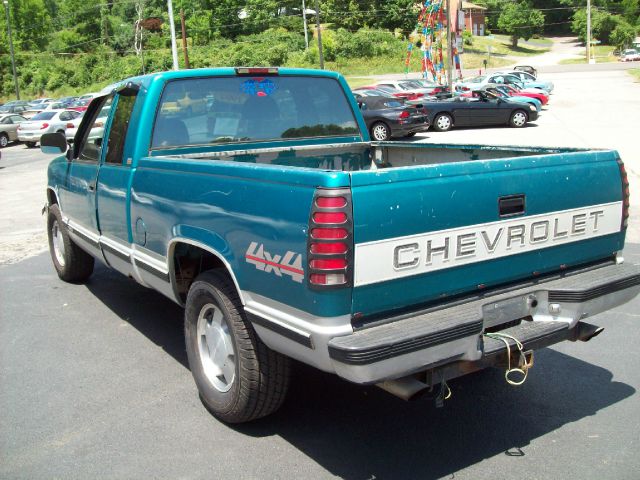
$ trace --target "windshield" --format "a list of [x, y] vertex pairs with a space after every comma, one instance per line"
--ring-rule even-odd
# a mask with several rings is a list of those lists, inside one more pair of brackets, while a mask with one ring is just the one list
[[49, 120], [53, 118], [58, 112], [47, 111], [43, 111], [35, 115], [31, 120], [35, 121], [44, 120]]
[[155, 123], [152, 141], [152, 148], [174, 147], [188, 145], [202, 145], [259, 140], [328, 137], [358, 135], [359, 129], [348, 101], [339, 83], [335, 79], [311, 77], [247, 77], [235, 77], [176, 80], [168, 83], [164, 90]]

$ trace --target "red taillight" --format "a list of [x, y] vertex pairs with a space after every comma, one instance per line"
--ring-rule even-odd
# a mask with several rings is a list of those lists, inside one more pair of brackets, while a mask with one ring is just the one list
[[346, 239], [348, 235], [347, 230], [342, 228], [313, 228], [311, 231], [311, 237], [315, 240], [325, 240]]
[[337, 243], [312, 243], [310, 246], [310, 253], [323, 255], [330, 254], [343, 254], [347, 253], [348, 249], [347, 245], [343, 242], [339, 242]]
[[318, 224], [341, 224], [347, 222], [347, 217], [346, 213], [342, 212], [318, 212], [313, 214], [313, 220]]
[[45, 129], [49, 127], [49, 124], [47, 123], [43, 123], [41, 127], [39, 128], [41, 129]]
[[351, 281], [352, 259], [352, 245], [353, 240], [351, 214], [351, 193], [349, 189], [318, 189], [315, 196], [310, 217], [308, 249], [309, 284], [314, 287], [339, 287], [349, 285]]
[[316, 205], [321, 208], [344, 208], [347, 204], [346, 199], [343, 197], [316, 197]]
[[404, 110], [399, 114], [399, 118], [401, 119], [405, 119], [410, 117], [410, 112], [406, 110]]
[[75, 128], [75, 125], [72, 123], [67, 123], [66, 126], [67, 129], [71, 129]]
[[311, 284], [319, 286], [342, 286], [347, 284], [347, 278], [345, 274], [337, 274], [311, 274], [309, 278]]
[[332, 258], [330, 259], [315, 259], [310, 261], [310, 266], [312, 269], [325, 270], [329, 270], [342, 269], [346, 268], [347, 264], [346, 258]]
[[628, 177], [624, 163], [621, 159], [617, 159], [617, 164], [618, 162], [621, 177], [622, 197], [623, 203], [622, 212], [622, 216], [621, 231], [627, 228], [629, 216], [630, 198], [630, 193]]

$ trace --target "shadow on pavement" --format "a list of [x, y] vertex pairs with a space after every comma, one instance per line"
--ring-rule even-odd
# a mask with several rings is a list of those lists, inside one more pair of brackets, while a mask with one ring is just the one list
[[183, 327], [184, 310], [174, 302], [155, 291], [144, 287], [115, 271], [108, 268], [101, 263], [96, 262], [95, 272], [85, 287], [115, 314], [123, 320], [127, 322], [154, 343], [160, 347], [187, 369], [188, 363], [185, 347]]
[[[633, 395], [636, 389], [626, 384], [614, 381], [611, 371], [550, 349], [536, 352], [536, 364], [523, 387], [511, 387], [505, 383], [502, 370], [487, 370], [451, 382], [453, 397], [437, 410], [430, 399], [406, 403], [380, 390], [376, 386], [361, 387], [303, 365], [295, 363], [292, 386], [285, 404], [276, 414], [250, 424], [230, 426], [240, 433], [257, 437], [279, 436], [336, 476], [349, 479], [417, 478], [424, 479], [448, 476], [488, 458], [503, 454], [515, 462], [528, 454], [527, 447], [532, 441], [567, 424], [578, 421]], [[117, 315], [162, 348], [188, 369], [182, 326], [182, 309], [158, 293], [142, 287], [101, 265], [96, 270], [87, 288]], [[588, 348], [578, 342], [571, 349]]]
[[453, 396], [438, 410], [429, 399], [406, 403], [374, 387], [361, 387], [342, 381], [336, 377], [301, 366], [297, 370], [287, 401], [279, 412], [256, 423], [234, 427], [240, 432], [254, 436], [279, 435], [337, 477], [351, 479], [391, 478], [424, 479], [453, 475], [458, 471], [499, 454], [516, 457], [527, 456], [527, 446], [534, 440], [567, 424], [589, 416], [634, 394], [636, 390], [627, 384], [612, 381], [612, 374], [607, 370], [549, 349], [543, 349], [536, 357], [537, 364], [522, 387], [511, 387], [505, 383], [502, 371], [490, 370], [465, 377], [451, 383]]

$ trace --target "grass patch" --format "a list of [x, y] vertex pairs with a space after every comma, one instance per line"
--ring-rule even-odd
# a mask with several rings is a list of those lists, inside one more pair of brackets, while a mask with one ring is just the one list
[[492, 40], [486, 36], [482, 37], [478, 36], [473, 36], [473, 45], [464, 45], [465, 52], [486, 56], [490, 47], [492, 56], [500, 57], [509, 56], [530, 56], [539, 55], [550, 50], [552, 41], [545, 39], [533, 39], [527, 42], [520, 40], [516, 48], [512, 48], [510, 37], [503, 35], [494, 35]]
[[634, 68], [636, 69], [632, 69], [628, 70], [628, 73], [635, 77], [636, 81], [640, 82], [640, 68]]
[[[365, 59], [340, 59], [334, 62], [325, 62], [325, 69], [336, 71], [347, 77], [350, 85], [354, 88], [372, 83], [372, 79], [365, 76], [392, 74], [401, 74], [405, 72], [404, 63], [404, 57], [399, 57], [395, 58], [386, 56], [379, 56]], [[462, 65], [465, 70], [475, 70], [480, 68], [484, 68], [483, 61], [487, 56], [470, 53], [464, 53], [462, 56]], [[488, 68], [502, 67], [514, 62], [505, 58], [495, 57], [491, 57], [488, 64]], [[413, 55], [411, 59], [410, 70], [413, 73], [421, 71], [420, 59], [419, 55]], [[298, 67], [317, 68], [317, 65], [305, 65], [297, 64]], [[447, 61], [446, 56], [444, 61]]]
[[[596, 63], [603, 63], [616, 62], [618, 59], [614, 54], [615, 47], [608, 45], [594, 45], [594, 55]], [[585, 52], [583, 57], [579, 58], [561, 60], [559, 64], [579, 64], [588, 63], [586, 57], [586, 47]]]

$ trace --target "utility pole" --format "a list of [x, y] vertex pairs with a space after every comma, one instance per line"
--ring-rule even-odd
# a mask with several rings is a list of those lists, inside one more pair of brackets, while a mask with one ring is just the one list
[[587, 28], [586, 41], [587, 63], [591, 63], [591, 1], [587, 0]]
[[171, 39], [172, 54], [173, 62], [173, 70], [179, 70], [178, 56], [177, 52], [176, 37], [173, 12], [172, 4], [172, 0], [167, 0], [169, 20], [170, 25]]
[[446, 28], [447, 48], [448, 55], [447, 62], [447, 89], [453, 94], [452, 76], [453, 70], [453, 54], [451, 32], [451, 12], [450, 7], [451, 3], [450, 0], [446, 0], [447, 30]]
[[188, 53], [187, 46], [187, 41], [184, 14], [183, 10], [181, 8], [180, 12], [181, 22], [182, 40], [182, 44], [185, 62], [185, 68], [188, 69], [190, 68]]
[[305, 40], [306, 50], [309, 50], [308, 29], [306, 13], [306, 9], [305, 0], [302, 0], [302, 8], [303, 20], [304, 30]]
[[9, 7], [8, 0], [3, 0], [4, 5], [6, 14], [8, 35], [9, 42], [10, 48], [10, 52], [12, 65], [13, 77], [15, 87], [16, 99], [19, 100], [20, 98], [18, 82], [15, 63], [14, 47], [13, 46], [11, 28], [10, 22]]
[[320, 20], [320, 12], [319, 1], [315, 0], [316, 17], [317, 37], [318, 44], [319, 54], [320, 69], [324, 69], [324, 63], [322, 45], [321, 33]]

